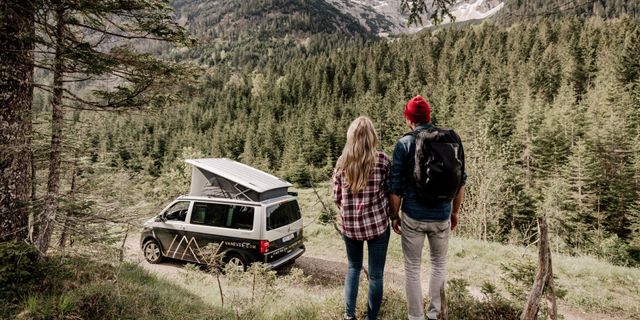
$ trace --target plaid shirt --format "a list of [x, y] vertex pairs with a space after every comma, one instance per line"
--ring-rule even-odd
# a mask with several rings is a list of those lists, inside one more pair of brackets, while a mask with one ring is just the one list
[[343, 232], [344, 236], [356, 240], [369, 240], [377, 237], [383, 234], [388, 227], [388, 219], [390, 212], [388, 199], [387, 184], [390, 173], [390, 161], [387, 155], [382, 152], [378, 152], [375, 166], [370, 174], [367, 186], [357, 194], [353, 194], [347, 186], [345, 171], [338, 172], [334, 172], [333, 179], [333, 200], [340, 210]]

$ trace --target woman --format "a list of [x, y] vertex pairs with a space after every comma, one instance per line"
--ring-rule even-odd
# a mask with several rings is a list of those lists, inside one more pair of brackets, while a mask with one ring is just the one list
[[377, 150], [378, 138], [371, 120], [367, 117], [361, 116], [352, 122], [347, 132], [347, 140], [341, 156], [337, 162], [333, 178], [333, 198], [340, 211], [343, 230], [343, 238], [345, 243], [348, 260], [348, 269], [345, 281], [345, 319], [355, 319], [355, 310], [358, 291], [360, 274], [363, 262], [363, 245], [366, 240], [368, 249], [369, 293], [367, 318], [371, 320], [377, 319], [383, 294], [383, 275], [389, 236], [389, 228], [388, 217], [390, 211], [386, 190], [386, 184], [390, 171], [390, 161], [386, 154]]

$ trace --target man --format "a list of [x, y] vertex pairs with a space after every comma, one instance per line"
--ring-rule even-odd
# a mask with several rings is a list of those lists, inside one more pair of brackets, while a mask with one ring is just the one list
[[[455, 142], [450, 144], [452, 149], [451, 154], [455, 154], [455, 161], [457, 165], [458, 181], [446, 181], [443, 185], [453, 185], [454, 193], [448, 198], [436, 198], [425, 196], [425, 190], [440, 190], [436, 188], [426, 189], [417, 183], [415, 172], [421, 168], [415, 168], [416, 142], [420, 132], [437, 132], [431, 122], [430, 105], [419, 95], [406, 102], [404, 114], [409, 126], [413, 131], [399, 139], [394, 149], [390, 180], [390, 192], [392, 224], [394, 231], [402, 236], [401, 240], [405, 266], [405, 286], [407, 298], [409, 320], [424, 320], [424, 311], [422, 290], [420, 276], [422, 252], [426, 235], [429, 242], [431, 266], [431, 274], [429, 282], [429, 291], [430, 301], [427, 314], [428, 319], [437, 319], [441, 309], [441, 290], [444, 286], [446, 278], [446, 262], [449, 234], [457, 226], [458, 214], [463, 197], [466, 175], [464, 171], [464, 155], [460, 138], [452, 131], [437, 129], [449, 134]], [[402, 201], [402, 219], [398, 214]], [[420, 156], [425, 148], [420, 147]], [[421, 139], [418, 143], [425, 143]]]

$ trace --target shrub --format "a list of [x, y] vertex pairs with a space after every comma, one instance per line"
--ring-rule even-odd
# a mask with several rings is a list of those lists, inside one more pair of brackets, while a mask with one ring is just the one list
[[478, 300], [470, 295], [467, 288], [468, 284], [464, 279], [452, 279], [448, 281], [447, 296], [447, 300], [451, 302], [448, 305], [449, 319], [470, 319], [485, 320], [495, 319], [514, 320], [519, 319], [520, 310], [511, 302], [498, 294], [494, 285], [490, 283], [484, 283], [482, 287], [482, 292], [486, 298], [482, 301]]
[[13, 301], [36, 285], [42, 280], [43, 276], [41, 271], [42, 267], [39, 261], [39, 255], [35, 247], [22, 242], [9, 241], [0, 243], [0, 299], [3, 300], [7, 299]]
[[[536, 263], [529, 259], [520, 259], [501, 264], [501, 268], [504, 273], [503, 281], [506, 289], [516, 301], [524, 302], [534, 282], [536, 271]], [[567, 291], [562, 287], [559, 284], [556, 273], [554, 273], [554, 293], [558, 299], [564, 299], [566, 295]], [[543, 292], [544, 293], [548, 292], [546, 286]]]
[[631, 247], [624, 241], [614, 235], [603, 240], [599, 245], [598, 254], [605, 259], [613, 264], [624, 266], [633, 266], [635, 262], [632, 256], [633, 251]]

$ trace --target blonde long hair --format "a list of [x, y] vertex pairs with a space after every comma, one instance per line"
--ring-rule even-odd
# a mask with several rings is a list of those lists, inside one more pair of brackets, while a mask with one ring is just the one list
[[336, 171], [345, 173], [347, 184], [352, 193], [357, 193], [364, 189], [368, 183], [368, 178], [375, 164], [377, 153], [378, 137], [371, 119], [365, 116], [360, 116], [353, 121], [350, 125], [347, 132], [347, 140], [342, 153], [337, 162], [336, 167]]

